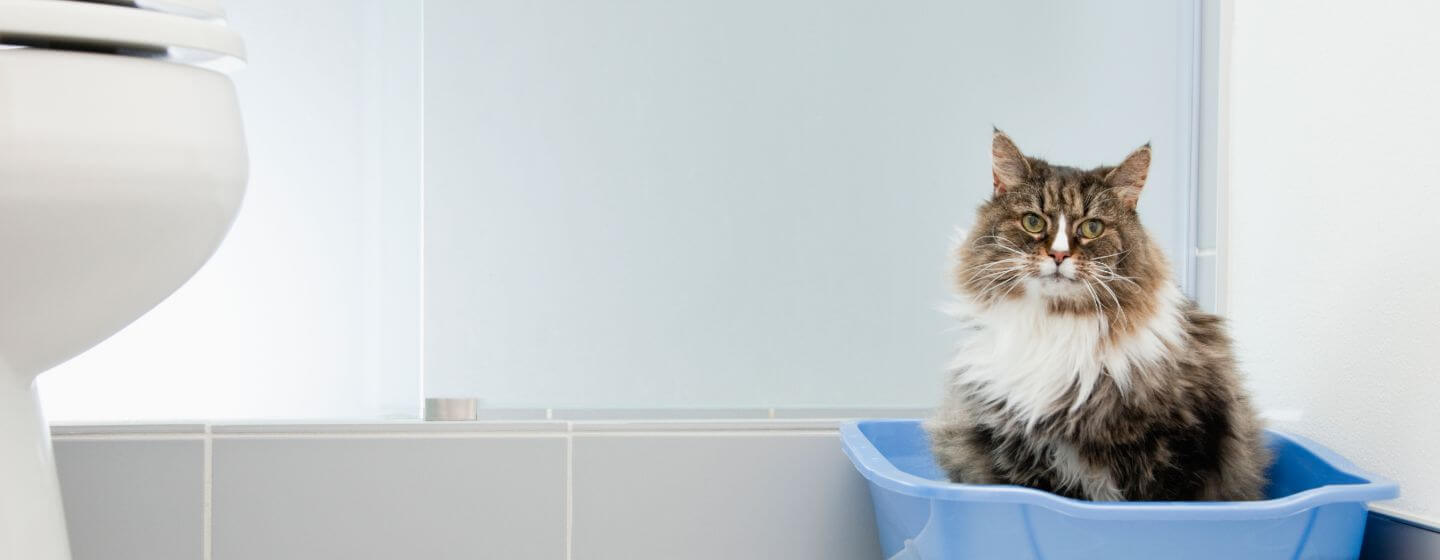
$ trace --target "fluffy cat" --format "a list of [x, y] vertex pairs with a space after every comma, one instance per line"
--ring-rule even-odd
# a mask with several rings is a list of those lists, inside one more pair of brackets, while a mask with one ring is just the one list
[[992, 143], [994, 195], [979, 208], [975, 226], [956, 249], [954, 277], [966, 338], [956, 359], [943, 405], [926, 425], [938, 464], [956, 482], [1024, 485], [1075, 498], [1106, 501], [1248, 500], [1261, 498], [1270, 454], [1263, 443], [1260, 425], [1242, 385], [1221, 318], [1200, 311], [1173, 285], [1167, 260], [1141, 224], [1135, 208], [1148, 174], [1151, 152], [1148, 144], [1131, 153], [1120, 165], [1085, 170], [1055, 165], [1025, 155], [997, 128]]

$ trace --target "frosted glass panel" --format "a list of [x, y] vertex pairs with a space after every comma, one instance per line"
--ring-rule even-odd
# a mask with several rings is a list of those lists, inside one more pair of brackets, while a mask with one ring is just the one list
[[691, 407], [776, 406], [927, 406], [937, 399], [954, 334], [938, 308], [945, 302], [948, 238], [991, 190], [988, 157], [991, 124], [1002, 126], [1030, 153], [1073, 164], [1112, 163], [1148, 140], [1157, 153], [1141, 212], [1180, 268], [1185, 263], [1192, 140], [1193, 6], [1185, 2], [947, 2], [645, 0], [610, 2], [428, 0], [425, 5], [424, 357], [427, 395], [480, 397], [487, 406]]

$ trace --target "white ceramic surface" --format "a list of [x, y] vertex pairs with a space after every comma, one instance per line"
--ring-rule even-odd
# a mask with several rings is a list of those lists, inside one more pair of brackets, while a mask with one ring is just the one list
[[240, 204], [246, 179], [246, 153], [234, 90], [228, 77], [213, 71], [160, 60], [40, 49], [0, 50], [0, 466], [0, 559], [67, 560], [69, 556], [50, 443], [34, 392], [35, 376], [105, 339], [153, 307], [182, 284], [208, 259], [227, 231]]
[[223, 21], [143, 9], [89, 2], [41, 0], [0, 0], [0, 34], [73, 41], [91, 44], [167, 49], [174, 47], [202, 51], [216, 57], [245, 58], [244, 44], [239, 35], [225, 26]]

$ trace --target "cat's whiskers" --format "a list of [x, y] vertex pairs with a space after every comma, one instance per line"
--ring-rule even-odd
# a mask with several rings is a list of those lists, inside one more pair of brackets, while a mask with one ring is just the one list
[[1025, 268], [1024, 263], [1016, 263], [1005, 268], [988, 271], [983, 271], [975, 273], [974, 278], [982, 280], [1022, 270]]
[[978, 291], [983, 294], [989, 287], [1001, 278], [1018, 270], [1018, 266], [1012, 265], [1005, 268], [990, 272], [987, 274], [981, 275], [977, 274], [969, 280], [973, 283], [978, 283], [985, 282]]
[[1123, 255], [1130, 252], [1130, 249], [1126, 249], [1124, 250], [1109, 254], [1095, 257], [1091, 257], [1091, 261], [1097, 261], [1101, 259]]
[[1008, 258], [986, 263], [981, 263], [963, 268], [959, 272], [969, 272], [973, 270], [975, 274], [979, 274], [989, 268], [1003, 264], [1012, 264], [1021, 263], [1029, 260], [1028, 258], [1024, 259], [1016, 257], [1008, 257]]
[[1082, 278], [1081, 281], [1084, 286], [1090, 294], [1098, 312], [1099, 316], [1099, 325], [1103, 330], [1108, 324], [1108, 318], [1104, 310], [1104, 307], [1097, 294], [1091, 285], [1089, 281]]
[[982, 294], [994, 286], [998, 284], [1002, 285], [1014, 277], [1014, 276], [1022, 270], [1018, 268], [1009, 268], [1011, 269], [1002, 270], [980, 278], [975, 278], [973, 282], [980, 285], [978, 292]]
[[1116, 293], [1106, 282], [1096, 279], [1099, 286], [1107, 291], [1111, 297], [1115, 305], [1115, 308], [1119, 314], [1119, 319], [1122, 325], [1128, 323], [1124, 310], [1119, 301]]
[[978, 246], [979, 241], [986, 239], [993, 239], [997, 241], [988, 245], [995, 247], [995, 248], [1019, 255], [1026, 256], [1030, 254], [1021, 250], [1009, 240], [995, 235], [989, 235], [976, 238], [975, 242]]
[[1138, 288], [1140, 286], [1134, 281], [1135, 278], [1117, 274], [1112, 267], [1103, 263], [1092, 261], [1090, 262], [1097, 272], [1103, 273], [1103, 276], [1097, 275], [1097, 278], [1107, 282], [1113, 280], [1118, 280], [1126, 282]]
[[[1003, 278], [1005, 273], [1022, 272], [1022, 267], [1014, 267], [1000, 272], [1001, 274], [992, 277], [988, 283], [980, 290], [979, 295], [983, 297], [989, 294], [994, 290], [1002, 288], [1008, 284], [1017, 282], [1027, 276], [1023, 274], [1013, 276], [1007, 279]], [[1005, 292], [1008, 296], [1009, 291]]]
[[[968, 285], [984, 283], [977, 291], [977, 297], [984, 299], [1004, 299], [1026, 275], [1015, 273], [1024, 271], [1033, 259], [1031, 255], [1015, 248], [1010, 240], [994, 235], [977, 237], [973, 243], [978, 244], [981, 240], [992, 239], [996, 242], [987, 244], [992, 247], [1018, 255], [1017, 257], [1009, 257], [990, 262], [975, 264], [962, 269], [961, 273], [969, 273]], [[997, 298], [993, 298], [994, 292], [1006, 288], [1006, 292]]]
[[1033, 277], [1033, 274], [1026, 273], [1018, 276], [1012, 280], [1012, 284], [1010, 288], [997, 299], [1004, 300], [1011, 292], [1025, 280]]
[[1108, 275], [1097, 275], [1097, 279], [1106, 282], [1107, 284], [1111, 281], [1118, 280], [1129, 284], [1138, 289], [1140, 286], [1130, 278], [1121, 276], [1106, 274]]
[[1007, 243], [1011, 246], [1014, 246], [1013, 242], [1006, 238], [992, 234], [977, 237], [972, 241], [972, 245], [978, 246], [981, 240], [990, 239], [996, 240], [997, 243]]
[[[1024, 271], [1028, 266], [1028, 258], [1026, 261], [1006, 268], [993, 271], [981, 278], [973, 278], [972, 281], [977, 282], [986, 279], [990, 280], [976, 292], [977, 299], [986, 300], [997, 299], [992, 297], [995, 291], [1010, 286], [1000, 298], [1006, 297], [1019, 282], [1030, 276]], [[1014, 275], [1007, 278], [1006, 275]], [[1013, 274], [1019, 272], [1020, 274]]]

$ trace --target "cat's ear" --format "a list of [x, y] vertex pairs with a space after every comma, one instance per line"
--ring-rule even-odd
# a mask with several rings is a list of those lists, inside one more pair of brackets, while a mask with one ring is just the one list
[[1030, 164], [1012, 140], [996, 127], [993, 132], [992, 145], [992, 171], [994, 183], [994, 196], [999, 196], [1005, 193], [1008, 189], [1024, 182], [1031, 172]]
[[1138, 203], [1139, 196], [1145, 185], [1151, 160], [1151, 148], [1149, 142], [1134, 151], [1118, 166], [1105, 175], [1105, 182], [1112, 186], [1120, 199], [1129, 209], [1135, 209]]

